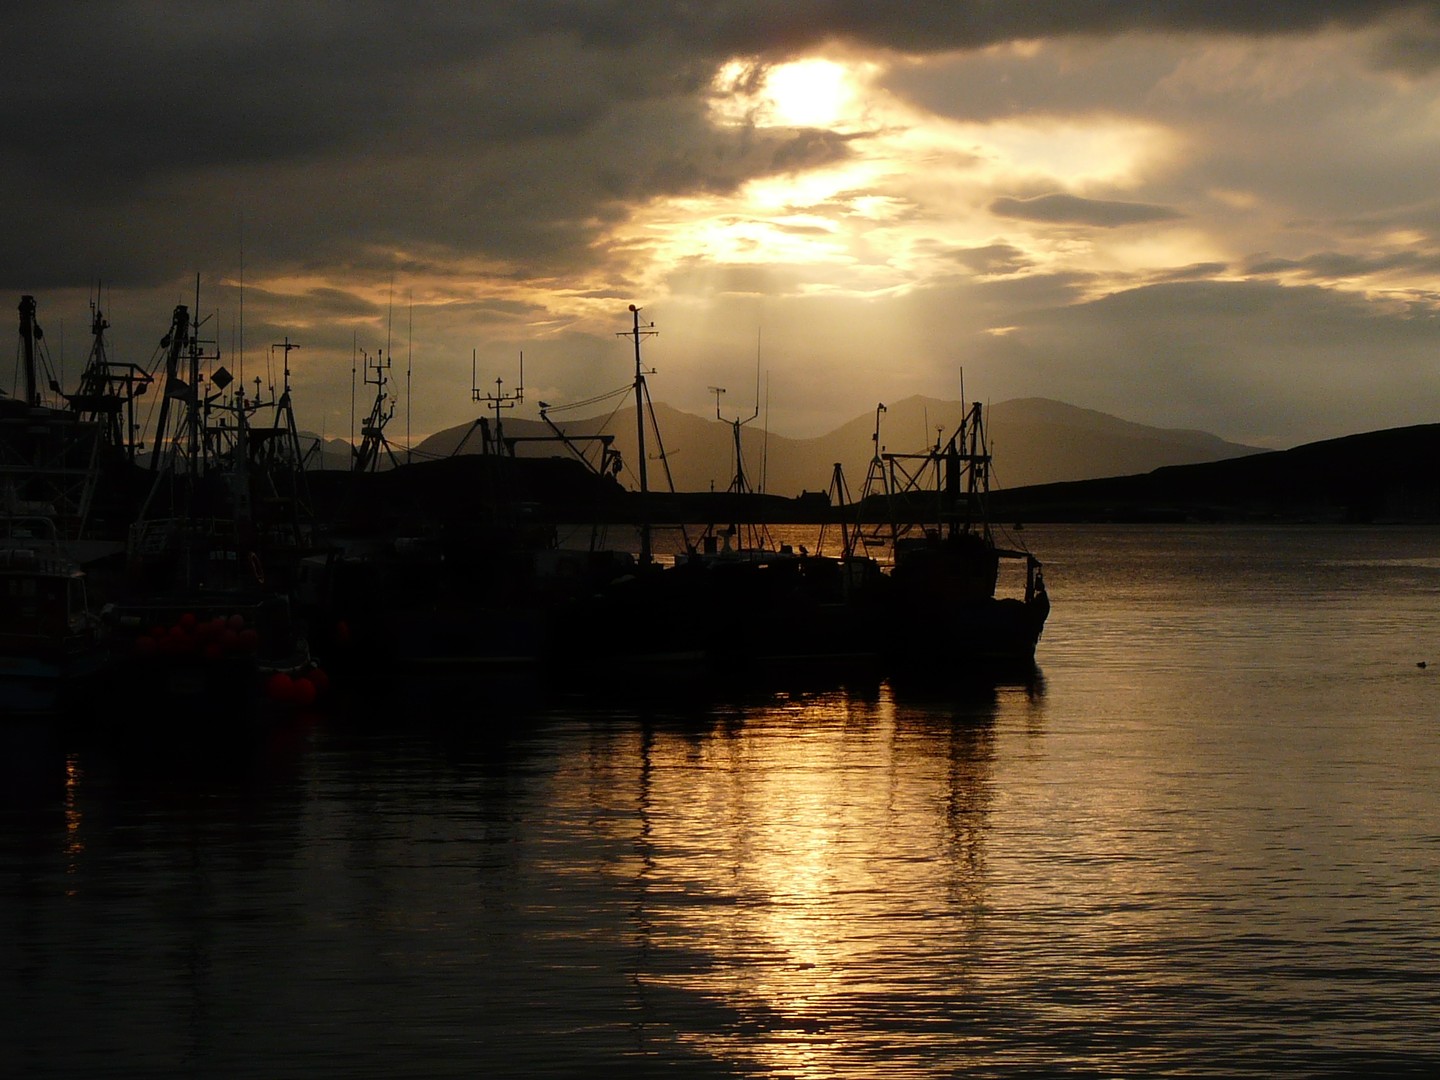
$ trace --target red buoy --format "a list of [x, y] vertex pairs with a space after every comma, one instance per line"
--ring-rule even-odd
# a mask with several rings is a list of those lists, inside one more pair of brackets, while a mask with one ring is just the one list
[[310, 669], [304, 674], [304, 679], [314, 686], [317, 695], [324, 693], [328, 689], [329, 683], [329, 678], [326, 672], [321, 668], [317, 666]]
[[301, 705], [307, 705], [313, 703], [317, 696], [316, 687], [308, 678], [302, 677], [291, 680], [291, 695], [289, 700]]
[[281, 702], [293, 700], [294, 688], [294, 681], [289, 674], [282, 672], [275, 672], [268, 679], [265, 688], [267, 697], [274, 701]]

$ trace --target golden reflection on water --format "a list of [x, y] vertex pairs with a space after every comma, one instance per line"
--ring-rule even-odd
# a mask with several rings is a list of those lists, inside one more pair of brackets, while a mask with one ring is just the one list
[[[687, 999], [692, 1008], [727, 1020], [688, 1025], [678, 1037], [717, 1061], [749, 1062], [769, 1075], [828, 1076], [883, 1057], [894, 1067], [919, 1075], [941, 1066], [939, 1046], [927, 1043], [926, 1026], [964, 1002], [971, 964], [966, 943], [976, 941], [985, 917], [987, 820], [994, 758], [993, 703], [937, 723], [934, 708], [910, 712], [886, 689], [872, 701], [837, 692], [754, 710], [697, 738], [646, 731], [635, 792], [640, 814], [638, 875], [642, 897], [635, 924], [643, 940], [636, 982]], [[937, 960], [935, 970], [916, 962], [927, 956]], [[944, 1040], [953, 1053], [953, 1031]]]
[[[79, 869], [79, 859], [85, 850], [85, 839], [81, 831], [83, 815], [79, 808], [78, 797], [83, 775], [78, 759], [75, 755], [68, 755], [65, 761], [65, 772], [63, 806], [65, 829], [65, 839], [66, 871], [67, 877], [75, 875]], [[66, 888], [66, 896], [77, 896], [77, 889], [73, 885]]]

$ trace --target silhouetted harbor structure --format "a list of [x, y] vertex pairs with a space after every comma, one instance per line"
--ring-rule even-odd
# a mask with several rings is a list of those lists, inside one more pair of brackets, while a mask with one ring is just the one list
[[[471, 395], [495, 415], [476, 419], [474, 452], [414, 462], [393, 453], [384, 429], [394, 410], [383, 365], [374, 365], [375, 399], [348, 470], [315, 470], [298, 428], [285, 340], [282, 385], [249, 393], [230, 374], [184, 304], [177, 306], [152, 370], [110, 360], [99, 310], [92, 319], [94, 345], [75, 394], [44, 378], [45, 354], [33, 297], [19, 309], [24, 398], [0, 398], [6, 519], [38, 519], [87, 585], [86, 619], [98, 618], [110, 685], [144, 696], [309, 701], [333, 679], [362, 688], [441, 673], [474, 679], [513, 675], [585, 687], [671, 677], [746, 678], [805, 667], [927, 675], [1031, 672], [1050, 603], [1038, 560], [996, 521], [1095, 520], [1434, 519], [1440, 506], [1433, 471], [1421, 467], [1440, 447], [1440, 426], [1402, 429], [1206, 465], [1176, 466], [1137, 476], [992, 492], [984, 412], [973, 403], [953, 431], [914, 453], [889, 452], [879, 438], [884, 406], [877, 406], [871, 468], [856, 498], [837, 464], [828, 491], [787, 498], [756, 491], [746, 477], [737, 418], [733, 425], [735, 479], [725, 491], [675, 492], [651, 399], [640, 344], [655, 331], [630, 307], [635, 372], [623, 391], [635, 401], [638, 488], [626, 490], [612, 435], [568, 435], [550, 403], [539, 403], [549, 436], [506, 436], [500, 412], [523, 400], [524, 384]], [[815, 548], [773, 541], [771, 528], [802, 523], [820, 528]], [[135, 419], [136, 401], [158, 393], [158, 423], [147, 448]], [[664, 486], [651, 485], [646, 446], [655, 448]], [[551, 456], [520, 456], [521, 444], [553, 443]]]
[[[106, 321], [95, 313], [95, 344], [75, 394], [64, 394], [52, 374], [48, 401], [39, 372], [48, 366], [31, 296], [20, 307], [25, 399], [1, 401], [4, 510], [12, 539], [16, 520], [44, 521], [45, 529], [27, 525], [27, 536], [49, 538], [48, 562], [64, 557], [76, 565], [70, 579], [89, 585], [86, 603], [68, 619], [86, 630], [66, 637], [67, 648], [96, 638], [103, 665], [87, 682], [85, 705], [98, 705], [105, 717], [139, 731], [150, 725], [203, 725], [247, 715], [257, 703], [312, 701], [320, 685], [307, 677], [318, 669], [291, 609], [293, 567], [317, 535], [303, 498], [304, 478], [290, 401], [289, 370], [279, 396], [246, 395], [201, 337], [187, 305], [176, 305], [156, 372], [116, 371], [102, 344]], [[159, 414], [149, 456], [142, 462], [133, 421], [133, 401], [153, 384], [160, 386]], [[33, 623], [26, 590], [12, 580], [6, 616]], [[55, 676], [68, 692], [70, 681], [62, 667]]]
[[[714, 678], [803, 663], [884, 666], [901, 662], [887, 627], [906, 626], [907, 652], [943, 668], [1031, 658], [1044, 620], [1044, 593], [1035, 576], [1017, 603], [1031, 615], [1016, 624], [993, 594], [998, 561], [1015, 553], [995, 545], [983, 513], [989, 468], [976, 410], [949, 444], [928, 451], [934, 486], [886, 484], [883, 511], [889, 538], [874, 529], [862, 548], [862, 520], [874, 497], [840, 508], [822, 498], [776, 499], [737, 481], [726, 493], [680, 493], [650, 489], [646, 444], [666, 458], [649, 394], [640, 343], [655, 331], [630, 307], [638, 446], [638, 490], [620, 487], [618, 455], [602, 437], [596, 462], [547, 415], [556, 455], [520, 458], [502, 430], [501, 411], [524, 399], [523, 378], [512, 393], [471, 391], [495, 416], [477, 421], [480, 453], [410, 463], [391, 453], [384, 429], [394, 410], [383, 365], [374, 365], [374, 403], [349, 471], [311, 471], [298, 431], [285, 341], [282, 386], [248, 392], [230, 373], [187, 305], [177, 305], [152, 370], [113, 367], [103, 344], [104, 319], [95, 314], [96, 344], [77, 393], [45, 405], [34, 301], [22, 304], [27, 401], [4, 403], [16, 425], [6, 448], [26, 466], [6, 473], [11, 504], [33, 506], [63, 522], [56, 536], [108, 553], [89, 562], [113, 687], [174, 699], [273, 697], [315, 672], [308, 699], [330, 681], [396, 682], [438, 671], [481, 677], [514, 670], [574, 681], [654, 678], [661, 669], [697, 665]], [[765, 526], [804, 516], [846, 524], [840, 551], [830, 554], [771, 543]], [[63, 452], [47, 451], [70, 486], [39, 487], [31, 464], [39, 453], [22, 440], [42, 418]], [[157, 388], [157, 421], [145, 454], [133, 418], [135, 399]], [[560, 528], [590, 530], [588, 544], [560, 543]], [[673, 557], [657, 558], [654, 537], [667, 532]], [[944, 596], [950, 620], [933, 619], [935, 596]], [[100, 519], [87, 513], [104, 498], [116, 510]], [[735, 475], [745, 477], [737, 425]], [[612, 541], [629, 525], [634, 543]], [[940, 628], [970, 626], [962, 639]]]

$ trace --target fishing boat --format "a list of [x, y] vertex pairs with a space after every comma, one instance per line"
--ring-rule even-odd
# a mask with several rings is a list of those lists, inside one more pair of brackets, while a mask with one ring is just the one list
[[[254, 712], [256, 704], [309, 704], [324, 690], [326, 679], [311, 655], [303, 625], [293, 614], [291, 594], [296, 567], [314, 539], [303, 505], [303, 465], [291, 407], [287, 339], [282, 393], [262, 400], [258, 378], [255, 395], [247, 395], [203, 340], [186, 304], [177, 306], [162, 346], [165, 350], [161, 403], [148, 468], [150, 487], [127, 533], [124, 573], [111, 583], [110, 600], [100, 609], [115, 671], [114, 688], [157, 719]], [[256, 420], [261, 410], [274, 410], [275, 422], [263, 425]]]
[[396, 457], [384, 432], [393, 415], [387, 359], [365, 355], [365, 382], [375, 393], [348, 471], [327, 471], [312, 477], [329, 527], [327, 548], [303, 560], [296, 600], [344, 692], [369, 697], [449, 686], [468, 694], [476, 680], [524, 687], [536, 676], [545, 644], [540, 575], [555, 547], [555, 527], [533, 511], [566, 491], [583, 504], [588, 486], [576, 462], [557, 459], [518, 459], [504, 437], [500, 413], [523, 399], [523, 369], [517, 390], [486, 393], [472, 383], [472, 399], [495, 411], [494, 423], [481, 416], [466, 435], [479, 432], [479, 453]]
[[103, 668], [106, 657], [87, 573], [78, 553], [88, 542], [97, 502], [98, 477], [104, 461], [103, 426], [60, 402], [33, 295], [20, 297], [16, 395], [0, 392], [0, 716], [7, 718], [57, 713], [82, 700]]
[[84, 569], [64, 550], [54, 523], [49, 517], [0, 514], [0, 718], [54, 716], [82, 703], [106, 665], [107, 653], [101, 637], [100, 620], [89, 604]]
[[881, 649], [886, 669], [912, 678], [1023, 673], [1030, 669], [1051, 607], [1040, 561], [1019, 542], [1001, 543], [987, 509], [992, 464], [981, 404], [975, 401], [952, 432], [916, 454], [884, 451], [878, 431], [884, 404], [877, 406], [873, 457], [852, 530], [845, 540], [847, 554], [884, 550], [889, 553], [883, 578], [856, 598], [864, 619], [883, 642]]
[[[859, 500], [852, 502], [838, 464], [828, 494], [831, 522], [842, 534], [839, 554], [826, 553], [824, 529], [814, 551], [773, 543], [763, 523], [733, 518], [721, 529], [713, 525], [661, 567], [649, 559], [651, 522], [643, 468], [639, 498], [640, 562], [635, 575], [618, 580], [587, 602], [592, 619], [606, 618], [614, 631], [610, 660], [699, 649], [710, 677], [735, 680], [807, 669], [907, 679], [1028, 678], [1051, 606], [1040, 562], [1022, 543], [993, 525], [987, 509], [992, 461], [980, 403], [966, 408], [956, 428], [916, 453], [888, 452], [879, 438], [884, 405], [877, 406], [873, 461]], [[738, 508], [751, 493], [740, 457], [739, 418], [732, 421], [736, 468], [728, 502]], [[631, 333], [635, 341], [637, 414], [643, 406], [644, 371], [638, 346], [645, 333], [636, 313]]]
[[[574, 592], [552, 608], [551, 663], [559, 678], [578, 687], [668, 691], [785, 678], [790, 674], [821, 669], [856, 672], [873, 668], [874, 648], [854, 622], [850, 591], [873, 563], [864, 556], [828, 557], [776, 541], [765, 523], [745, 515], [756, 499], [741, 454], [740, 429], [759, 413], [729, 419], [735, 451], [734, 476], [727, 491], [704, 501], [714, 517], [705, 526], [665, 516], [683, 507], [677, 498], [648, 386], [641, 343], [655, 334], [653, 323], [642, 321], [640, 309], [631, 304], [629, 337], [633, 348], [637, 488], [614, 502], [619, 514], [637, 530], [633, 558], [605, 560], [606, 574], [588, 577], [588, 587]], [[667, 491], [652, 491], [647, 444], [655, 446]], [[719, 389], [712, 387], [720, 420]]]

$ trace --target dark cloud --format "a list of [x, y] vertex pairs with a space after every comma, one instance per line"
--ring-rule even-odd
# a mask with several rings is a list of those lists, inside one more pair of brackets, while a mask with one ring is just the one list
[[[1103, 54], [1104, 70], [977, 52], [948, 82], [930, 70], [892, 74], [890, 86], [948, 118], [1145, 115], [1186, 134], [1190, 170], [1169, 189], [1152, 177], [1136, 202], [1026, 193], [1064, 185], [1044, 176], [1014, 182], [990, 207], [1017, 222], [1116, 228], [1193, 217], [1205, 191], [1254, 192], [1291, 212], [1296, 241], [1249, 272], [1308, 274], [1317, 280], [1430, 269], [1437, 225], [1432, 140], [1385, 141], [1362, 102], [1273, 97], [1256, 108], [1250, 85], [1219, 82], [1214, 113], [1157, 89], [1180, 63], [1161, 49], [1119, 52], [1132, 34], [1269, 36], [1384, 23], [1376, 61], [1412, 76], [1433, 69], [1439, 4], [1378, 0], [990, 3], [923, 0], [900, 6], [857, 0], [673, 0], [540, 0], [438, 5], [360, 0], [299, 3], [130, 2], [14, 5], [6, 13], [6, 63], [0, 66], [0, 201], [8, 208], [3, 288], [42, 294], [43, 309], [79, 324], [93, 281], [114, 289], [115, 341], [147, 356], [174, 302], [192, 302], [194, 275], [204, 274], [204, 306], [238, 307], [243, 276], [252, 342], [298, 331], [309, 356], [327, 347], [346, 357], [357, 333], [381, 339], [393, 313], [376, 299], [386, 281], [425, 278], [449, 289], [417, 328], [416, 345], [480, 336], [481, 360], [503, 366], [543, 328], [551, 347], [575, 349], [566, 377], [609, 342], [554, 330], [544, 309], [495, 295], [463, 303], [456, 296], [534, 282], [623, 312], [651, 241], [613, 242], [616, 227], [660, 198], [733, 193], [754, 178], [802, 172], [858, 156], [872, 135], [717, 125], [708, 109], [707, 88], [722, 62], [743, 59], [753, 80], [770, 64], [830, 41], [917, 54], [953, 54], [1003, 42], [1065, 39], [1068, 49]], [[801, 328], [788, 346], [799, 370], [834, 372], [833, 357], [865, 345], [853, 380], [793, 376], [796, 397], [814, 390], [814, 409], [836, 406], [866, 377], [883, 386], [895, 368], [889, 336], [905, 321], [914, 390], [931, 393], [962, 339], [1008, 374], [1059, 370], [1072, 351], [1094, 372], [1146, 370], [1102, 365], [1104, 318], [1131, 337], [1145, 333], [1141, 310], [1180, 320], [1172, 353], [1229, 373], [1230, 329], [1246, 326], [1237, 355], [1259, 363], [1263, 320], [1303, 330], [1295, 291], [1263, 313], [1243, 310], [1260, 292], [1206, 292], [1227, 246], [1218, 242], [1189, 257], [1208, 261], [1167, 271], [1181, 293], [1137, 292], [1109, 304], [1080, 303], [1105, 286], [1083, 272], [1036, 273], [1035, 254], [1007, 235], [970, 248], [938, 227], [924, 250], [954, 271], [895, 301], [850, 265], [843, 295], [785, 300]], [[747, 304], [766, 293], [791, 297], [812, 282], [796, 267], [709, 269], [701, 258], [676, 268], [669, 286]], [[1330, 232], [1337, 217], [1358, 212], [1356, 192], [1399, 210], [1352, 223], [1357, 246], [1374, 237], [1374, 252], [1346, 259]], [[469, 353], [449, 356], [432, 377], [464, 395]], [[1358, 348], [1360, 319], [1349, 306], [1339, 339]], [[1421, 235], [1402, 256], [1387, 248], [1389, 232]], [[753, 326], [725, 341], [743, 356]], [[315, 380], [349, 378], [346, 362]], [[878, 298], [855, 306], [851, 296], [870, 287]], [[1191, 387], [1163, 380], [1180, 401]]]
[[1247, 264], [1246, 273], [1256, 276], [1286, 274], [1295, 274], [1318, 280], [1354, 279], [1381, 276], [1396, 271], [1432, 275], [1440, 274], [1440, 252], [1422, 253], [1411, 249], [1378, 255], [1372, 254], [1361, 255], [1337, 252], [1319, 252], [1300, 258], [1259, 258]]
[[[1432, 421], [1440, 407], [1440, 389], [1430, 377], [1436, 321], [1432, 307], [1422, 301], [1376, 306], [1358, 294], [1314, 286], [1286, 287], [1266, 282], [1198, 281], [1146, 286], [1079, 303], [1015, 314], [1016, 332], [984, 342], [984, 358], [974, 363], [994, 393], [1018, 396], [1041, 394], [1168, 426], [1196, 427], [1256, 445], [1287, 446], [1309, 439]], [[1056, 354], [1067, 356], [1064, 366], [1052, 363]]]
[[1386, 35], [1373, 52], [1374, 60], [1379, 67], [1411, 76], [1422, 77], [1440, 68], [1440, 27], [1433, 22], [1417, 21], [1401, 26]]
[[1156, 281], [1163, 282], [1202, 280], [1216, 277], [1227, 272], [1228, 268], [1227, 264], [1216, 262], [1206, 262], [1171, 268], [1161, 273], [1154, 275]]
[[[1383, 2], [1020, 4], [925, 2], [901, 6], [856, 2], [543, 2], [430, 5], [373, 0], [305, 5], [129, 2], [23, 6], [7, 13], [7, 62], [0, 70], [0, 197], [16, 210], [15, 259], [48, 285], [64, 273], [57, 259], [83, 263], [70, 272], [139, 280], [162, 276], [180, 246], [189, 260], [210, 259], [237, 240], [242, 210], [251, 220], [252, 247], [306, 248], [321, 260], [371, 244], [427, 243], [485, 250], [501, 261], [584, 256], [599, 230], [644, 197], [687, 191], [714, 191], [766, 172], [802, 169], [846, 151], [834, 136], [809, 132], [746, 147], [709, 124], [699, 99], [720, 61], [735, 56], [776, 59], [829, 39], [925, 53], [1035, 37], [1110, 34], [1133, 29], [1257, 34], [1302, 31], [1334, 22], [1360, 24], [1404, 10], [1433, 11], [1435, 4]], [[276, 251], [274, 258], [299, 262], [298, 251]]]
[[1107, 228], [1172, 220], [1184, 216], [1172, 209], [1155, 205], [1122, 201], [1089, 199], [1067, 194], [1056, 193], [1028, 198], [1002, 197], [994, 199], [989, 206], [990, 211], [999, 216], [1050, 224], [1094, 226]]
[[1032, 261], [1018, 248], [1009, 244], [993, 244], [980, 247], [951, 251], [951, 256], [956, 262], [980, 275], [1007, 275], [1024, 271], [1032, 265]]
[[[1141, 0], [1080, 4], [1051, 0], [1019, 4], [956, 0], [914, 0], [904, 5], [878, 4], [865, 0], [799, 0], [781, 5], [765, 0], [739, 0], [709, 4], [636, 0], [627, 3], [539, 4], [546, 16], [579, 27], [588, 40], [611, 41], [644, 27], [658, 27], [686, 42], [720, 43], [729, 51], [760, 54], [806, 47], [835, 37], [907, 51], [927, 52], [981, 47], [999, 42], [1076, 35], [1107, 35], [1131, 31], [1258, 35], [1308, 32], [1330, 25], [1361, 26], [1403, 11], [1436, 12], [1434, 0], [1289, 0], [1259, 5], [1239, 0], [1193, 0], [1160, 4]], [[583, 6], [584, 19], [574, 18]]]

